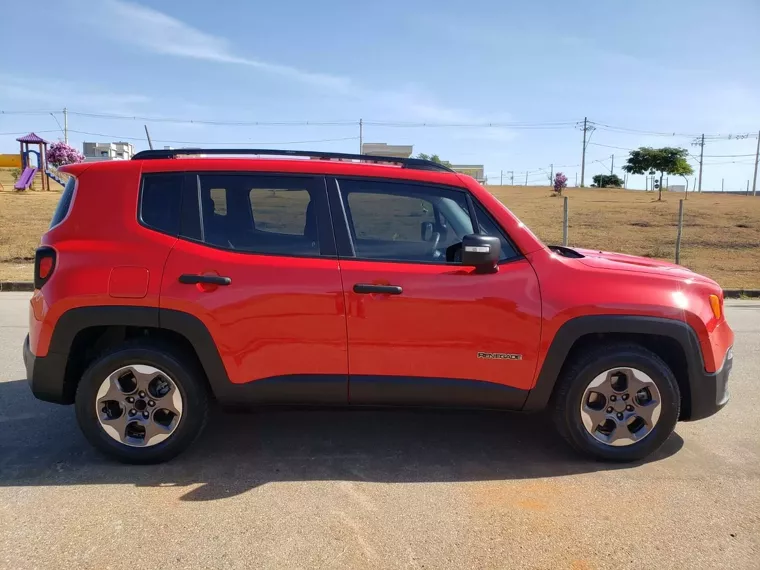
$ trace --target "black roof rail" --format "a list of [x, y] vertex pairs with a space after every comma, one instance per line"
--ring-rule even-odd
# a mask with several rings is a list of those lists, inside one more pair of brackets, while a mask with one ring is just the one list
[[451, 168], [439, 163], [425, 159], [390, 157], [358, 154], [297, 150], [255, 149], [184, 148], [180, 149], [143, 150], [133, 156], [131, 160], [163, 159], [174, 158], [181, 156], [204, 154], [202, 155], [246, 155], [307, 157], [316, 159], [331, 160], [339, 159], [381, 163], [397, 164], [407, 168], [422, 170], [434, 170], [448, 172], [454, 172]]

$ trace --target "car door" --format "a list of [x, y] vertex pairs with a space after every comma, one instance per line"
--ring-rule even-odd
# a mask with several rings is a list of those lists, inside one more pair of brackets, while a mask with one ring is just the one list
[[[413, 404], [520, 408], [534, 380], [540, 333], [540, 294], [536, 273], [486, 211], [463, 189], [414, 183], [408, 181], [337, 178], [328, 183], [338, 245], [347, 311], [349, 366], [349, 397], [351, 404]], [[457, 254], [463, 236], [474, 232], [499, 236], [502, 250], [497, 272], [481, 273], [460, 263]]]
[[186, 173], [183, 199], [181, 236], [169, 255], [162, 278], [161, 298], [162, 320], [175, 311], [192, 314], [205, 325], [220, 355], [230, 384], [223, 392], [228, 398], [257, 403], [281, 402], [300, 403], [347, 403], [347, 346], [343, 292], [323, 177], [313, 176], [235, 172]]

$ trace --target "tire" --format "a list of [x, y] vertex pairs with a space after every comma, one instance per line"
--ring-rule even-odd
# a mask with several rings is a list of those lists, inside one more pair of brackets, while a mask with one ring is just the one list
[[[652, 352], [637, 344], [607, 343], [576, 357], [564, 367], [550, 403], [553, 420], [558, 431], [571, 446], [580, 452], [601, 460], [623, 462], [640, 460], [657, 450], [673, 432], [679, 416], [681, 400], [678, 384], [671, 370], [662, 359]], [[585, 427], [581, 407], [588, 390], [594, 391], [590, 384], [598, 381], [602, 374], [617, 368], [629, 368], [647, 375], [659, 392], [659, 416], [641, 439], [622, 438], [615, 444], [599, 441], [607, 437], [598, 427], [617, 425], [612, 417], [612, 424], [598, 424], [593, 434]], [[602, 404], [603, 410], [596, 412], [605, 415], [613, 408], [606, 406], [623, 405], [617, 397], [616, 401]], [[620, 416], [615, 412], [605, 417]], [[593, 394], [591, 398], [604, 398]], [[640, 421], [632, 418], [632, 422]]]
[[[186, 353], [169, 344], [141, 339], [109, 348], [91, 363], [77, 386], [75, 401], [76, 418], [83, 433], [92, 445], [106, 455], [118, 461], [133, 464], [152, 464], [168, 461], [186, 449], [199, 436], [207, 420], [208, 397], [204, 374], [194, 356]], [[157, 369], [161, 378], [168, 378], [181, 397], [178, 414], [169, 435], [159, 443], [137, 446], [119, 441], [109, 434], [100, 419], [101, 415], [97, 405], [99, 392], [107, 379], [115, 372], [136, 365], [135, 370]], [[158, 396], [155, 401], [146, 399], [144, 406], [153, 401], [153, 408], [137, 414], [149, 413], [153, 419], [160, 410], [162, 399]], [[117, 407], [126, 415], [126, 409]], [[172, 390], [172, 402], [176, 402]], [[143, 439], [149, 433], [143, 432]], [[120, 430], [112, 430], [115, 435]]]

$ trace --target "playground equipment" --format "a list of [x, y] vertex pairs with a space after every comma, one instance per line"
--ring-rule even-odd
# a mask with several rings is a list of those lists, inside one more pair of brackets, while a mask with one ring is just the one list
[[[35, 178], [37, 171], [40, 170], [47, 175], [41, 177], [43, 190], [50, 190], [50, 187], [48, 178], [52, 177], [46, 166], [46, 159], [48, 142], [32, 132], [22, 137], [16, 139], [20, 144], [20, 152], [23, 172], [19, 179], [14, 186], [15, 189], [20, 190], [28, 189], [32, 184]], [[31, 163], [30, 158], [31, 154], [36, 155], [36, 167]], [[39, 151], [28, 148], [32, 144], [38, 145]]]

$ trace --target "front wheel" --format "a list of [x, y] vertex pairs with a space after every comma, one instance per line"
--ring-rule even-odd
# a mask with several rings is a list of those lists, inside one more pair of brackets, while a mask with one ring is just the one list
[[119, 461], [138, 464], [157, 463], [169, 460], [189, 446], [200, 433], [206, 421], [207, 407], [207, 395], [201, 372], [194, 359], [170, 346], [154, 345], [147, 340], [113, 347], [93, 362], [84, 374], [77, 388], [75, 403], [77, 420], [86, 438], [99, 450]]
[[657, 355], [641, 346], [626, 344], [606, 344], [578, 357], [563, 372], [552, 400], [554, 421], [560, 434], [576, 449], [600, 459], [618, 461], [634, 461], [645, 457], [659, 448], [672, 433], [679, 417], [680, 395], [678, 384], [671, 370]]

